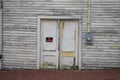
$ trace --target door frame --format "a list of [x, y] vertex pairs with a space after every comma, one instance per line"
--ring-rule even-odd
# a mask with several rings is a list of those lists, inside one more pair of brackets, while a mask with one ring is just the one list
[[37, 69], [40, 69], [42, 67], [40, 66], [41, 62], [40, 59], [41, 61], [40, 57], [42, 56], [40, 56], [41, 52], [40, 54], [41, 50], [41, 44], [40, 46], [41, 39], [41, 35], [40, 37], [41, 33], [41, 29], [40, 25], [41, 27], [40, 23], [41, 25], [41, 20], [44, 19], [49, 19], [54, 20], [52, 19], [61, 20], [72, 20], [70, 19], [74, 20], [78, 20], [79, 21], [78, 28], [79, 28], [78, 35], [78, 41], [79, 39], [78, 44], [79, 44], [78, 47], [79, 51], [78, 49], [78, 57], [79, 55], [78, 60], [78, 67], [80, 70], [82, 66], [81, 61], [81, 51], [82, 53], [81, 48], [81, 46], [82, 42], [81, 44], [82, 36], [82, 29], [81, 31], [82, 27], [82, 18], [81, 17], [71, 16], [38, 16], [37, 24], [38, 22], [37, 29], [37, 55], [36, 53], [37, 57], [37, 66], [36, 64]]

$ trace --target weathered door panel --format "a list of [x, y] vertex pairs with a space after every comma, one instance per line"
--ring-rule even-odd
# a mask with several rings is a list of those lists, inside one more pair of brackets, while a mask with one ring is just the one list
[[44, 40], [43, 44], [44, 42], [43, 46], [43, 50], [56, 50], [57, 46], [56, 48], [57, 44], [56, 45], [57, 37], [57, 33], [56, 35], [57, 31], [57, 28], [56, 30], [57, 26], [57, 22], [55, 21], [47, 21], [43, 23], [46, 23], [42, 25], [44, 26], [43, 29], [43, 33], [44, 37], [43, 35]]
[[76, 42], [75, 44], [76, 40], [75, 38], [76, 36], [76, 30], [75, 23], [74, 23], [71, 21], [66, 21], [62, 22], [62, 51], [75, 51], [75, 50], [76, 45], [75, 47]]
[[78, 21], [76, 20], [64, 20], [62, 21], [61, 22], [61, 46], [60, 57], [61, 61], [60, 59], [61, 67], [62, 68], [71, 68], [72, 66], [76, 66], [77, 64], [77, 51], [78, 45], [77, 47], [77, 42], [78, 30], [77, 32], [78, 28], [77, 30], [78, 26]]
[[58, 21], [56, 20], [42, 20], [41, 23], [41, 68], [44, 68], [49, 69], [50, 67], [50, 69], [54, 68], [58, 68]]

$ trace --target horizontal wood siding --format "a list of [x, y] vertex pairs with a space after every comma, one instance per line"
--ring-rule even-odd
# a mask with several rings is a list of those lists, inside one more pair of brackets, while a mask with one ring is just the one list
[[92, 69], [115, 68], [120, 68], [120, 49], [112, 49], [111, 46], [120, 46], [120, 0], [91, 0], [92, 2], [92, 6], [91, 4], [92, 10], [91, 9], [92, 15], [92, 20], [91, 22], [92, 30], [91, 30], [94, 36], [94, 42], [93, 46], [86, 46], [84, 40], [85, 42], [84, 36], [87, 29], [86, 28], [86, 23], [85, 25], [83, 21], [83, 31], [82, 29], [83, 34], [82, 49], [82, 68], [85, 69]]
[[[2, 53], [2, 11], [1, 4], [1, 0], [0, 2], [0, 56]], [[0, 70], [1, 68], [1, 58], [0, 60]]]
[[2, 50], [2, 9], [0, 9], [0, 55], [2, 52], [1, 53]]
[[1, 0], [0, 3], [0, 53], [1, 55], [2, 45], [2, 11], [1, 4]]
[[91, 17], [92, 32], [94, 36], [94, 44], [93, 46], [89, 46], [85, 45], [85, 34], [87, 31], [87, 0], [2, 0], [4, 1], [3, 8], [3, 45], [4, 43], [3, 49], [4, 59], [3, 63], [3, 67], [8, 68], [28, 68], [32, 69], [36, 68], [36, 63], [37, 57], [36, 53], [37, 47], [37, 16], [43, 15], [50, 16], [56, 16], [54, 15], [63, 16], [81, 16], [83, 21], [82, 22], [82, 54], [82, 69], [108, 68], [115, 67], [120, 67], [120, 49], [111, 49], [110, 46], [116, 45], [120, 46], [120, 0], [91, 0], [92, 2], [92, 10], [91, 8], [92, 14], [91, 12], [92, 19]]

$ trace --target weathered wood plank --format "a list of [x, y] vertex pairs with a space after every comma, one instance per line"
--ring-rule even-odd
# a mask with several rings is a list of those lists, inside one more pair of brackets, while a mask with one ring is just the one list
[[[2, 9], [0, 9], [0, 54], [2, 54]], [[0, 59], [0, 70], [2, 66], [2, 64]], [[0, 6], [1, 7], [1, 5]], [[1, 3], [0, 3], [1, 4]]]
[[1, 55], [2, 45], [2, 9], [0, 9], [0, 53]]

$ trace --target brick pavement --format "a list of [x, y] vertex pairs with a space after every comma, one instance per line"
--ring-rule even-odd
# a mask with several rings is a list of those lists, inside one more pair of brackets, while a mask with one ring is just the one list
[[1, 70], [0, 73], [0, 80], [120, 80], [120, 69], [112, 69], [110, 70], [80, 70], [82, 71], [76, 70]]

